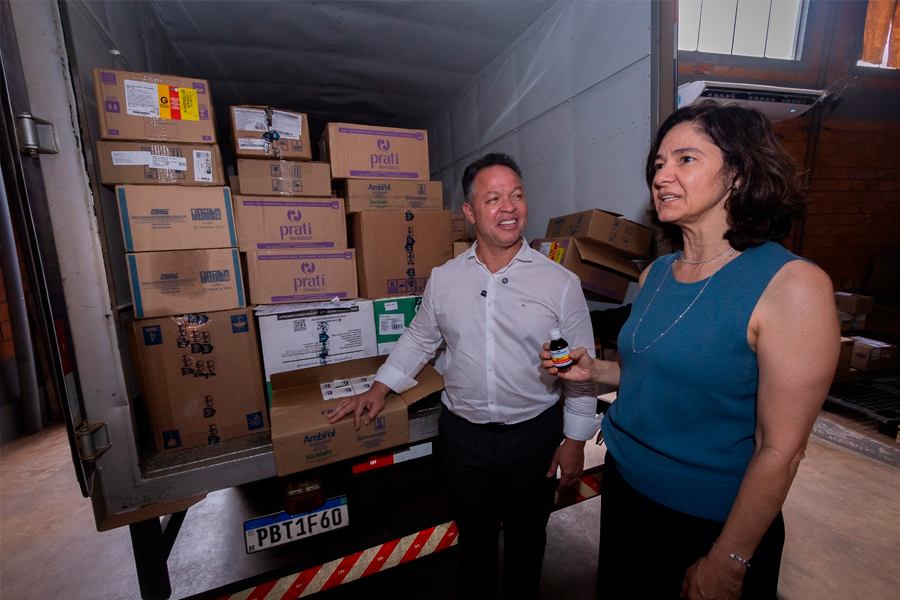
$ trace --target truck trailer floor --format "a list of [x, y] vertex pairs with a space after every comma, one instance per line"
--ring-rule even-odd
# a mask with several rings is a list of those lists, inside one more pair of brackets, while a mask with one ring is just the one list
[[[817, 436], [842, 428], [866, 434], [865, 428], [846, 416], [823, 413], [784, 509], [787, 531], [779, 594], [781, 600], [856, 598], [879, 599], [897, 598], [900, 582], [897, 560], [900, 553], [900, 464], [859, 453]], [[127, 527], [99, 534], [95, 529], [89, 501], [81, 497], [73, 472], [64, 427], [55, 425], [38, 434], [14, 441], [0, 448], [0, 598], [95, 600], [140, 598]], [[221, 545], [221, 533], [213, 527], [230, 503], [238, 501], [235, 490], [223, 490], [190, 509], [169, 561], [174, 598], [186, 598], [246, 577], [248, 558], [240, 545]], [[601, 498], [594, 498], [554, 513], [551, 519], [542, 586], [544, 598], [574, 600], [593, 598]], [[461, 574], [454, 548], [321, 594], [322, 598], [378, 597], [407, 598], [455, 598]], [[867, 439], [890, 454], [893, 441], [876, 433]], [[602, 450], [592, 449], [588, 462], [600, 461]]]

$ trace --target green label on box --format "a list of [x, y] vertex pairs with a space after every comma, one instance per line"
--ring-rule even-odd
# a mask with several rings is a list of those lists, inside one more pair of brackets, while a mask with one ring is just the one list
[[408, 326], [417, 312], [421, 301], [421, 296], [408, 296], [382, 299], [374, 301], [374, 311], [376, 338], [378, 344], [382, 344], [397, 341]]

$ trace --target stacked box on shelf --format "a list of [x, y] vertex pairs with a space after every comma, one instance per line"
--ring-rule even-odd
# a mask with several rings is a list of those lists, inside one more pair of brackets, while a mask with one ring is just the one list
[[262, 387], [262, 377], [259, 354], [255, 323], [248, 308], [235, 310], [195, 313], [132, 321], [125, 326], [138, 380], [158, 451], [163, 452], [213, 444], [251, 434], [268, 431], [269, 427]]
[[645, 257], [649, 251], [652, 234], [650, 229], [609, 212], [597, 208], [550, 219], [544, 238], [533, 240], [532, 246], [546, 256], [573, 271], [581, 280], [584, 289], [605, 299], [620, 303], [624, 301], [630, 282], [638, 280], [640, 272], [632, 259]]
[[837, 315], [840, 325], [841, 331], [858, 331], [866, 329], [866, 315], [872, 312], [874, 308], [874, 297], [844, 292], [835, 292], [834, 297], [837, 311]]

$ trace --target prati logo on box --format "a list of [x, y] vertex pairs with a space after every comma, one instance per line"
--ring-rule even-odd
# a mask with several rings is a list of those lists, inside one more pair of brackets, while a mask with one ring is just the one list
[[[313, 236], [313, 228], [310, 222], [294, 225], [282, 225], [278, 228], [281, 241], [301, 238], [305, 236]], [[289, 222], [296, 223], [302, 220], [302, 214], [300, 210], [291, 209], [286, 212], [286, 217]]]
[[399, 154], [396, 152], [389, 152], [391, 146], [389, 141], [386, 139], [379, 139], [376, 143], [378, 150], [384, 154], [374, 153], [370, 154], [370, 168], [380, 167], [393, 166], [399, 165]]
[[316, 268], [315, 263], [311, 262], [302, 262], [301, 265], [301, 271], [305, 274], [311, 274], [315, 272]]
[[287, 211], [287, 219], [292, 222], [298, 222], [302, 220], [302, 214], [300, 210], [291, 209]]
[[378, 149], [383, 152], [387, 152], [390, 148], [390, 144], [389, 140], [385, 139], [378, 139], [377, 144]]

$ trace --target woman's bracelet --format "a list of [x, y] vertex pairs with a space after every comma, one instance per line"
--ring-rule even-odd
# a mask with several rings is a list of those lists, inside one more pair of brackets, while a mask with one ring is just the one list
[[725, 554], [731, 558], [741, 563], [748, 568], [752, 565], [751, 564], [749, 559], [745, 559], [735, 554], [731, 553], [725, 551], [720, 548], [713, 541], [712, 547]]

